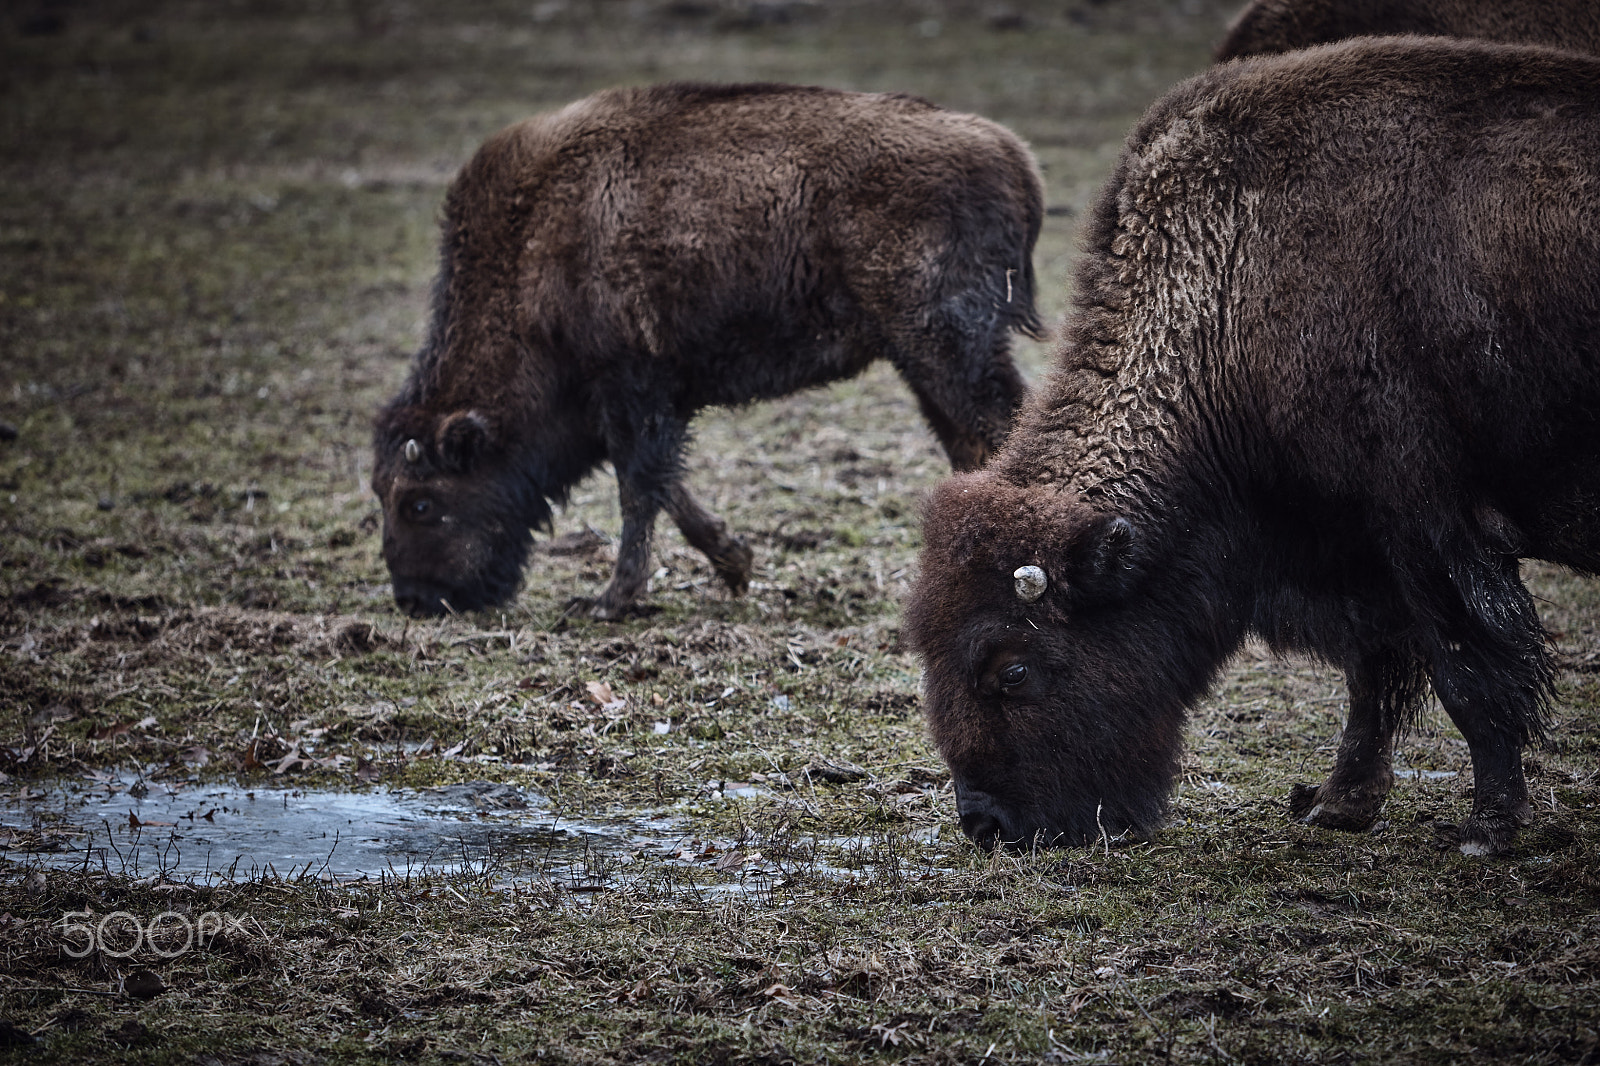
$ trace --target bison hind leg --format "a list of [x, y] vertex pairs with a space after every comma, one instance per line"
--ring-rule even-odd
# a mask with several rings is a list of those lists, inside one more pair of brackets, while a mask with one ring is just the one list
[[725, 522], [704, 509], [680, 481], [671, 485], [665, 506], [688, 542], [707, 557], [715, 571], [733, 595], [742, 595], [747, 590], [755, 556], [744, 540], [730, 535]]
[[[1472, 813], [1459, 828], [1459, 849], [1468, 856], [1488, 856], [1502, 854], [1509, 850], [1519, 830], [1532, 823], [1533, 814], [1521, 760], [1521, 739], [1474, 728], [1470, 722], [1461, 732], [1467, 736], [1473, 764], [1474, 792]], [[1466, 716], [1456, 716], [1458, 727]]]
[[1499, 855], [1509, 851], [1519, 830], [1531, 824], [1533, 819], [1531, 804], [1526, 800], [1508, 796], [1505, 801], [1486, 810], [1476, 809], [1459, 830], [1459, 850], [1467, 856], [1488, 856]]
[[620, 604], [608, 602], [604, 598], [574, 597], [565, 603], [560, 615], [562, 619], [578, 617], [604, 621], [622, 621], [632, 617], [648, 617], [660, 612], [660, 608], [635, 601]]

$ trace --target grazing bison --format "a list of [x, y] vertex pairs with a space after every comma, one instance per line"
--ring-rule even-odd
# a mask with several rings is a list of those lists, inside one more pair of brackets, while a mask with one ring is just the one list
[[907, 634], [923, 657], [929, 730], [952, 770], [962, 828], [977, 842], [1079, 843], [1158, 822], [1178, 763], [1185, 715], [1248, 633], [1341, 666], [1348, 682], [1349, 717], [1330, 777], [1319, 787], [1297, 786], [1289, 805], [1308, 824], [1355, 830], [1372, 824], [1392, 783], [1392, 740], [1430, 685], [1470, 745], [1475, 777], [1473, 812], [1459, 830], [1464, 852], [1497, 853], [1531, 817], [1520, 750], [1543, 731], [1553, 677], [1536, 608], [1519, 578], [1518, 557], [1541, 558], [1593, 573], [1600, 562], [1600, 60], [1552, 50], [1425, 38], [1369, 38], [1218, 67], [1170, 92], [1135, 128], [1087, 226], [1073, 309], [1055, 370], [1023, 407], [1008, 441], [984, 470], [946, 480], [927, 503], [921, 573], [907, 607]]
[[549, 525], [552, 504], [606, 459], [614, 466], [624, 521], [615, 574], [591, 613], [611, 619], [626, 614], [646, 585], [651, 526], [662, 507], [735, 593], [747, 587], [752, 552], [692, 498], [680, 475], [690, 419], [702, 408], [776, 397], [856, 374], [881, 355], [900, 370], [956, 469], [976, 468], [1002, 439], [1025, 388], [1009, 354], [1009, 330], [1038, 334], [1031, 255], [1043, 212], [1041, 180], [1025, 145], [996, 124], [908, 97], [772, 85], [679, 85], [606, 91], [491, 137], [457, 177], [448, 194], [431, 327], [407, 383], [376, 417], [374, 487], [384, 507], [384, 551], [398, 604], [416, 615], [504, 603], [517, 589], [534, 528]]
[[1593, 0], [1253, 0], [1237, 14], [1216, 53], [1217, 60], [1284, 52], [1358, 36], [1409, 34], [1475, 38], [1506, 43], [1540, 44], [1600, 55], [1600, 4]]

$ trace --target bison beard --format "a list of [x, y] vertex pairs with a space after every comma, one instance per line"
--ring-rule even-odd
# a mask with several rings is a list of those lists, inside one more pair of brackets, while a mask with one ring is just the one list
[[1550, 50], [1415, 38], [1358, 41], [1221, 67], [1174, 90], [1136, 128], [1089, 224], [1060, 362], [987, 469], [948, 480], [927, 503], [920, 576], [906, 611], [907, 634], [922, 655], [929, 730], [952, 770], [963, 828], [981, 844], [1078, 843], [1159, 823], [1178, 763], [1185, 714], [1249, 633], [1342, 667], [1348, 681], [1349, 717], [1327, 781], [1293, 789], [1289, 809], [1308, 824], [1355, 831], [1372, 825], [1393, 782], [1393, 741], [1430, 686], [1471, 747], [1475, 797], [1459, 843], [1469, 855], [1504, 851], [1531, 816], [1520, 751], [1544, 733], [1552, 676], [1539, 615], [1517, 572], [1519, 556], [1600, 571], [1600, 223], [1600, 60]]
[[400, 607], [417, 615], [495, 605], [515, 594], [531, 543], [529, 527], [544, 527], [573, 484], [608, 459], [616, 472], [623, 523], [615, 574], [590, 613], [608, 619], [629, 613], [646, 587], [653, 519], [664, 508], [734, 594], [747, 587], [753, 553], [682, 484], [681, 457], [697, 410], [776, 397], [858, 373], [880, 356], [898, 368], [957, 470], [978, 467], [1004, 437], [1024, 386], [1009, 354], [1009, 330], [1038, 334], [1031, 255], [1044, 209], [1038, 172], [1024, 145], [997, 125], [908, 97], [767, 85], [671, 86], [605, 92], [505, 130], [482, 147], [449, 190], [430, 334], [403, 389], [376, 417], [374, 487], [384, 507], [384, 551]]

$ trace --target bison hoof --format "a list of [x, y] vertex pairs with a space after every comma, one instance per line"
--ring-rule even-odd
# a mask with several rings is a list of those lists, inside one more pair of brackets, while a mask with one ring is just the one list
[[1291, 790], [1289, 800], [1291, 815], [1301, 823], [1329, 829], [1351, 832], [1367, 831], [1376, 821], [1384, 799], [1381, 795], [1376, 797], [1353, 794], [1340, 795], [1325, 785], [1319, 787], [1296, 783]]
[[754, 553], [742, 539], [734, 539], [724, 552], [711, 560], [715, 571], [734, 596], [741, 596], [747, 591], [754, 560]]
[[1458, 847], [1462, 854], [1474, 857], [1486, 857], [1500, 855], [1509, 851], [1517, 831], [1516, 825], [1509, 826], [1501, 822], [1491, 822], [1473, 817], [1468, 819], [1460, 828], [1458, 835]]
[[567, 602], [561, 613], [562, 618], [584, 618], [603, 621], [621, 621], [631, 617], [641, 617], [657, 613], [659, 608], [644, 605], [634, 602], [619, 605], [607, 603], [603, 597], [597, 600], [585, 597], [575, 597]]
[[1524, 803], [1509, 812], [1499, 808], [1484, 812], [1475, 811], [1460, 827], [1458, 835], [1460, 851], [1467, 856], [1480, 857], [1500, 855], [1509, 851], [1519, 830], [1533, 821], [1531, 807]]

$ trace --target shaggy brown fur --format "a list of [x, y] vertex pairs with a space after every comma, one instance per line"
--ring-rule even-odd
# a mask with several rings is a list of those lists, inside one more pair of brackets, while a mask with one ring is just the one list
[[735, 593], [746, 587], [752, 553], [691, 497], [679, 474], [690, 419], [700, 408], [771, 398], [856, 374], [879, 356], [891, 361], [909, 384], [956, 468], [976, 468], [1003, 437], [1024, 388], [1009, 354], [1009, 329], [1038, 334], [1031, 255], [1043, 212], [1037, 168], [1023, 144], [1000, 126], [910, 97], [769, 85], [678, 85], [604, 92], [512, 127], [486, 142], [449, 190], [431, 332], [403, 389], [376, 417], [374, 487], [385, 508], [384, 549], [399, 605], [417, 614], [486, 606], [514, 595], [532, 538], [574, 483], [609, 458], [618, 481], [624, 523], [614, 578], [591, 611], [608, 619], [627, 613], [645, 587], [653, 517], [663, 506]]
[[[1476, 793], [1460, 842], [1470, 854], [1503, 850], [1530, 816], [1520, 749], [1543, 731], [1551, 677], [1540, 619], [1518, 575], [1518, 556], [1600, 570], [1600, 61], [1560, 51], [1428, 38], [1367, 38], [1213, 69], [1159, 101], [1133, 133], [1088, 225], [1067, 337], [1050, 380], [1025, 404], [1011, 437], [986, 470], [947, 481], [928, 503], [920, 579], [907, 609], [907, 631], [925, 659], [926, 706], [933, 735], [954, 773], [963, 828], [977, 840], [1082, 842], [1159, 821], [1171, 786], [1186, 712], [1249, 632], [1343, 667], [1349, 683], [1350, 716], [1331, 777], [1290, 797], [1293, 811], [1315, 825], [1357, 829], [1372, 823], [1390, 785], [1393, 736], [1430, 684], [1472, 748]], [[1033, 603], [1013, 593], [1013, 570], [1028, 564], [1046, 571], [1049, 589]]]
[[1238, 13], [1215, 54], [1219, 61], [1246, 56], [1280, 53], [1357, 36], [1413, 34], [1473, 38], [1506, 43], [1540, 44], [1600, 55], [1600, 4], [1593, 0], [1255, 0]]

